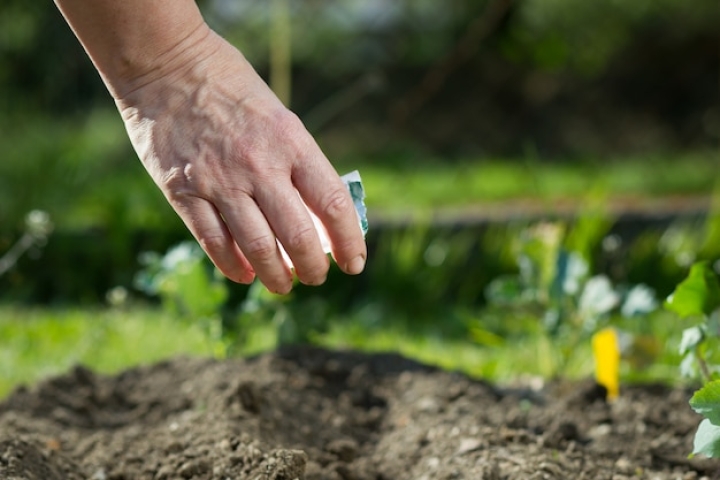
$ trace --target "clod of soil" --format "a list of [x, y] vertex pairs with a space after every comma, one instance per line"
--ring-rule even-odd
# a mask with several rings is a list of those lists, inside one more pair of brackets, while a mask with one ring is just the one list
[[181, 358], [104, 377], [81, 367], [29, 389], [20, 388], [0, 404], [0, 478], [16, 480], [244, 479], [261, 480], [602, 479], [698, 480], [720, 478], [720, 462], [701, 458], [687, 459], [699, 418], [688, 406], [690, 391], [659, 386], [625, 387], [616, 403], [606, 404], [602, 390], [591, 382], [550, 385], [541, 391], [504, 389], [457, 374], [437, 370], [393, 354], [365, 354], [296, 347], [250, 359], [221, 361]]

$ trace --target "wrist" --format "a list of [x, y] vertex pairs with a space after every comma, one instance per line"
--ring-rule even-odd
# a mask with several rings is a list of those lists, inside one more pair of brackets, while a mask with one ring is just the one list
[[182, 36], [174, 40], [163, 42], [162, 47], [156, 45], [134, 52], [129, 52], [122, 57], [115, 60], [113, 65], [107, 68], [97, 67], [108, 89], [115, 100], [119, 101], [129, 96], [134, 92], [162, 78], [166, 78], [181, 71], [200, 59], [212, 54], [214, 32], [203, 22]]
[[93, 62], [112, 95], [116, 98], [135, 85], [139, 85], [176, 68], [179, 59], [195, 48], [210, 32], [194, 0], [54, 0]]

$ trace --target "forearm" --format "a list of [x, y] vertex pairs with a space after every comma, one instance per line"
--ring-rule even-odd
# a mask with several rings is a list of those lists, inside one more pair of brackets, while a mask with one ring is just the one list
[[256, 276], [272, 291], [286, 294], [292, 287], [292, 274], [278, 248], [278, 242], [284, 246], [300, 281], [316, 286], [325, 280], [329, 265], [307, 207], [320, 219], [329, 236], [334, 258], [343, 270], [354, 275], [362, 271], [367, 252], [350, 195], [330, 163], [297, 117], [287, 110], [237, 49], [209, 29], [193, 0], [54, 0], [88, 53], [116, 101], [131, 140], [144, 166], [216, 266], [230, 279], [247, 284]]
[[111, 93], [116, 99], [180, 67], [179, 55], [186, 57], [210, 32], [194, 0], [54, 0], [56, 4], [80, 41], [93, 62]]

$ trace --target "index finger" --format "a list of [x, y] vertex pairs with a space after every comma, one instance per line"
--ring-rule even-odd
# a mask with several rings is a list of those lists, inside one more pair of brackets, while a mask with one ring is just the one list
[[351, 195], [341, 179], [322, 153], [319, 153], [318, 160], [314, 162], [294, 167], [292, 177], [293, 183], [306, 204], [318, 218], [324, 226], [330, 240], [333, 257], [340, 268], [346, 273], [354, 275], [363, 272], [367, 255], [366, 245]]

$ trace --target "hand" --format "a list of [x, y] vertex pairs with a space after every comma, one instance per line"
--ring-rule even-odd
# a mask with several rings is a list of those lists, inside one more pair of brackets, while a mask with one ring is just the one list
[[292, 273], [281, 257], [276, 239], [282, 243], [292, 261], [300, 281], [311, 286], [323, 283], [330, 265], [303, 202], [315, 213], [325, 226], [332, 245], [332, 255], [342, 270], [349, 274], [359, 274], [364, 268], [366, 248], [351, 199], [342, 181], [298, 118], [282, 105], [238, 50], [209, 30], [193, 46], [166, 57], [173, 60], [163, 68], [115, 86], [117, 104], [132, 142], [146, 169], [207, 254], [222, 273], [235, 282], [250, 283], [256, 275], [274, 293], [288, 293], [292, 287]]

